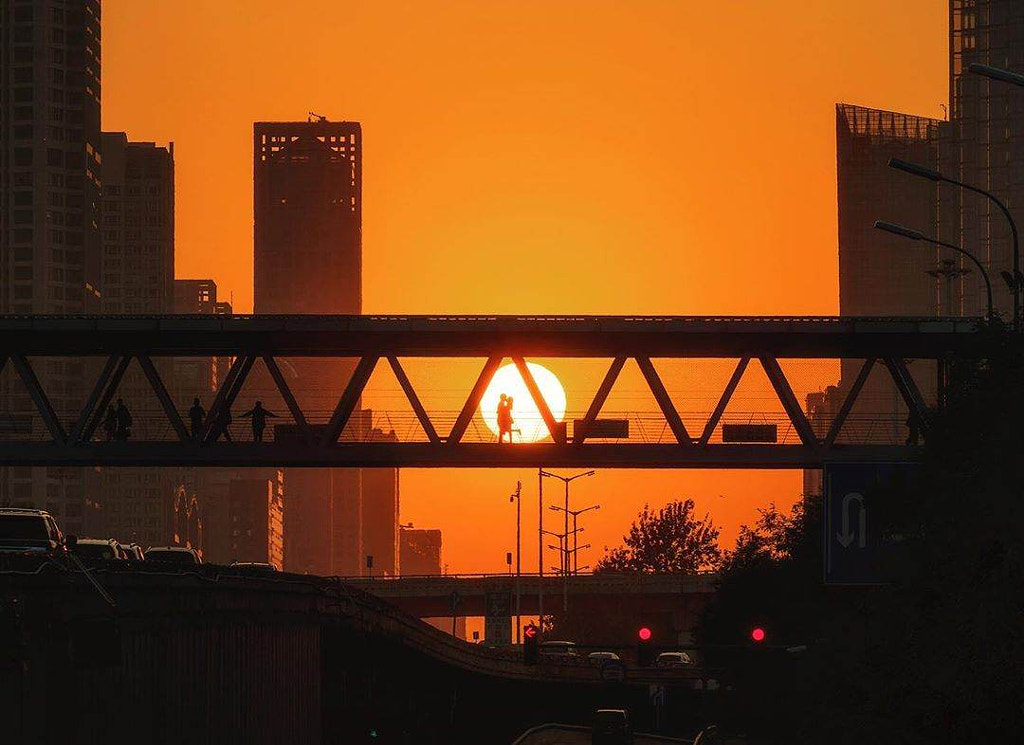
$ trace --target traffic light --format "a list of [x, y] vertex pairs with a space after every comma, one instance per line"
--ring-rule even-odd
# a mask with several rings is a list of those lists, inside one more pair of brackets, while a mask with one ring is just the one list
[[539, 628], [535, 625], [531, 623], [525, 626], [523, 630], [523, 657], [524, 663], [532, 665], [538, 663], [539, 655]]
[[766, 639], [766, 632], [764, 628], [760, 626], [756, 626], [751, 629], [750, 636], [752, 641], [758, 644], [763, 643]]
[[652, 642], [653, 634], [649, 627], [644, 626], [638, 630], [637, 651], [637, 661], [639, 666], [644, 667], [649, 667], [654, 663], [655, 651]]

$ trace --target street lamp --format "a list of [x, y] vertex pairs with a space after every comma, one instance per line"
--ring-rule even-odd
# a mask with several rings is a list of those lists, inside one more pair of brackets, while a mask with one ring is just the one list
[[968, 71], [991, 79], [1021, 87], [1024, 87], [1024, 75], [1016, 73], [1003, 69], [979, 63], [972, 63], [968, 65]]
[[979, 269], [985, 282], [987, 295], [988, 320], [992, 319], [994, 315], [992, 289], [988, 273], [977, 258], [970, 252], [955, 245], [926, 236], [919, 231], [883, 221], [875, 221], [874, 228], [915, 241], [922, 241], [956, 251], [970, 259]]
[[522, 485], [518, 480], [516, 489], [509, 497], [509, 501], [516, 503], [516, 572], [515, 585], [516, 607], [516, 643], [521, 644], [521, 614], [520, 610], [521, 606], [521, 491]]
[[[542, 484], [543, 477], [559, 479], [564, 483], [565, 490], [564, 495], [564, 507], [565, 511], [564, 530], [565, 536], [569, 535], [568, 523], [569, 495], [569, 484], [573, 481], [579, 478], [593, 476], [596, 472], [591, 470], [568, 477], [557, 475], [539, 468], [539, 476]], [[569, 566], [567, 552], [563, 558], [563, 564], [565, 568], [563, 572], [563, 612], [567, 610], [568, 584], [568, 572]], [[568, 545], [568, 537], [566, 540], [566, 549]]]
[[[888, 166], [911, 175], [938, 183], [945, 182], [984, 196], [991, 200], [1001, 211], [1010, 225], [1013, 245], [1013, 281], [1011, 289], [1013, 294], [1013, 327], [1015, 331], [1019, 330], [1020, 316], [1020, 299], [1021, 293], [1019, 243], [1017, 226], [1010, 212], [1003, 202], [990, 192], [969, 184], [947, 177], [935, 169], [893, 157], [889, 159]], [[919, 234], [914, 240], [924, 240], [960, 251], [972, 259], [981, 268], [980, 263], [969, 253], [951, 244], [938, 242]], [[989, 317], [992, 318], [991, 288], [989, 284]], [[905, 237], [911, 238], [912, 236], [897, 232]], [[989, 277], [985, 273], [986, 284]]]
[[553, 511], [562, 511], [572, 515], [573, 521], [573, 548], [572, 550], [574, 567], [572, 573], [577, 575], [578, 571], [575, 566], [578, 561], [578, 551], [576, 533], [581, 531], [576, 531], [577, 520], [579, 516], [589, 511], [600, 509], [600, 505], [594, 505], [578, 510], [568, 510], [553, 504], [550, 508]]

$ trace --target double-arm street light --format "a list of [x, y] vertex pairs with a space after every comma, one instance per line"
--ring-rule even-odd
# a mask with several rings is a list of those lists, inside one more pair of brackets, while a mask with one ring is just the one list
[[[564, 483], [564, 506], [565, 510], [564, 535], [569, 536], [568, 520], [569, 498], [569, 484], [576, 479], [595, 475], [595, 471], [591, 470], [567, 477], [551, 473], [540, 468], [538, 472], [540, 491], [540, 498], [539, 539], [541, 558], [542, 562], [543, 542], [543, 503], [542, 490], [544, 478], [552, 478], [560, 480]], [[567, 610], [568, 584], [568, 570], [567, 561], [563, 559], [566, 569], [563, 573], [563, 611]]]
[[[573, 565], [572, 574], [577, 574], [578, 555], [577, 536], [577, 520], [579, 516], [589, 511], [600, 509], [600, 505], [594, 505], [578, 510], [570, 510], [553, 504], [549, 509], [553, 511], [560, 511], [565, 512], [567, 516], [572, 514], [573, 525], [573, 529], [572, 533], [573, 537], [572, 560]], [[566, 563], [568, 566], [568, 557], [569, 551], [566, 547]]]
[[[977, 187], [945, 176], [940, 172], [929, 167], [895, 158], [889, 158], [888, 165], [893, 168], [915, 176], [939, 183], [943, 182], [951, 184], [986, 197], [998, 207], [1010, 225], [1013, 247], [1013, 266], [1012, 279], [1009, 284], [1013, 295], [1013, 329], [1019, 330], [1020, 318], [1021, 282], [1018, 230], [1012, 215], [1004, 203], [993, 194]], [[925, 237], [916, 231], [908, 230], [907, 233], [895, 233], [916, 240], [923, 240], [959, 251], [973, 260], [981, 269], [981, 265], [973, 255], [953, 245]], [[989, 283], [989, 317], [992, 318], [991, 287]], [[989, 278], [985, 273], [986, 284]]]
[[986, 286], [987, 298], [987, 317], [992, 320], [994, 313], [992, 287], [988, 273], [979, 260], [970, 252], [956, 245], [926, 236], [920, 232], [903, 226], [882, 221], [876, 221], [874, 225], [875, 228], [901, 237], [916, 241], [921, 241], [953, 250], [965, 256], [977, 266], [981, 273]]

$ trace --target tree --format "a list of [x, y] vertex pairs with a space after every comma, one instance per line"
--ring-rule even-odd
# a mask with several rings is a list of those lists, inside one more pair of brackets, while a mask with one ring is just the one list
[[607, 552], [594, 569], [598, 572], [667, 572], [690, 573], [717, 568], [722, 557], [718, 544], [719, 530], [708, 515], [698, 519], [694, 514], [694, 503], [692, 499], [674, 501], [657, 511], [652, 510], [647, 503], [623, 540], [624, 545]]

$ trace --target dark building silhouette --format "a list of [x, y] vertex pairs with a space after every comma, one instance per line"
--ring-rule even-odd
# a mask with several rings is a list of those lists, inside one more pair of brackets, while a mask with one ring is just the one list
[[[949, 176], [992, 192], [1006, 203], [1020, 229], [1024, 231], [1024, 115], [1024, 99], [1020, 88], [970, 73], [967, 65], [978, 62], [1024, 74], [1024, 4], [1017, 0], [950, 0], [949, 53], [950, 127], [940, 143], [939, 169]], [[973, 252], [987, 267], [992, 278], [996, 309], [1007, 318], [1012, 317], [1012, 299], [998, 273], [1012, 268], [1012, 242], [1008, 223], [997, 207], [984, 197], [945, 185], [939, 188], [940, 237]], [[975, 271], [957, 278], [960, 312], [966, 315], [983, 315], [987, 304], [983, 278]], [[960, 267], [971, 268], [965, 257], [951, 256]]]
[[[0, 210], [0, 313], [78, 313], [98, 311], [100, 292], [100, 34], [100, 0], [33, 0], [0, 5], [0, 107]], [[0, 470], [0, 502], [48, 509], [67, 532], [80, 534], [90, 528], [87, 517], [95, 511], [87, 502], [81, 469], [17, 467]], [[58, 360], [35, 360], [35, 371], [59, 417], [66, 419], [77, 414], [84, 396], [83, 363]], [[7, 371], [0, 379], [0, 431], [29, 427], [43, 436], [43, 426], [22, 384]]]
[[[400, 566], [399, 555], [398, 525], [400, 502], [398, 469], [390, 468], [361, 469], [361, 508], [363, 553], [374, 557], [373, 573], [377, 575], [384, 574], [397, 575]], [[386, 434], [379, 429], [372, 429], [370, 439], [374, 441], [394, 442], [398, 439], [393, 431]]]
[[[362, 135], [359, 123], [312, 121], [308, 122], [259, 122], [254, 125], [254, 311], [262, 313], [361, 314], [361, 210]], [[356, 469], [289, 469], [285, 553], [288, 568], [293, 571], [338, 575], [357, 575], [365, 572], [364, 503], [367, 497], [364, 475]], [[286, 374], [296, 397], [315, 422], [327, 420], [351, 374], [352, 365], [338, 360], [291, 359]], [[367, 437], [370, 425], [364, 414], [354, 415], [342, 438]], [[386, 526], [371, 529], [375, 551], [379, 536], [395, 528], [397, 516]], [[264, 377], [254, 382], [253, 390], [268, 390], [272, 384]], [[387, 492], [380, 498], [388, 503], [397, 496]], [[391, 481], [374, 476], [369, 483]]]
[[441, 555], [442, 545], [442, 534], [440, 530], [432, 529], [400, 529], [400, 574], [405, 575], [440, 575], [442, 571]]
[[279, 569], [283, 567], [283, 487], [279, 474], [278, 478], [236, 478], [229, 482], [226, 504], [220, 506], [215, 522], [219, 523], [215, 533], [206, 528], [206, 552], [212, 562], [229, 563], [233, 561], [270, 563]]

